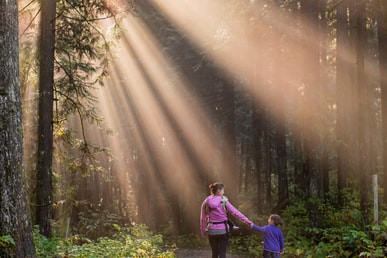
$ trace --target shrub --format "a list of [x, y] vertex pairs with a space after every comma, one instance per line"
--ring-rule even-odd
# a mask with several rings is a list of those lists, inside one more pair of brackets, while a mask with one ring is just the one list
[[[323, 257], [384, 257], [387, 252], [387, 217], [384, 210], [379, 212], [381, 217], [385, 218], [382, 222], [377, 225], [367, 225], [362, 216], [356, 196], [347, 196], [348, 200], [346, 207], [339, 209], [335, 203], [324, 202], [316, 198], [306, 201], [298, 201], [291, 204], [281, 215], [285, 223], [281, 228], [284, 234], [285, 240], [285, 257], [304, 257], [308, 258]], [[263, 234], [259, 233], [257, 234], [247, 232], [242, 236], [230, 238], [230, 250], [234, 253], [243, 254], [243, 257], [260, 257], [262, 254], [262, 240]], [[259, 224], [262, 225], [266, 223], [267, 215], [253, 219]], [[313, 213], [307, 208], [312, 206], [314, 208]], [[316, 220], [312, 224], [311, 217]]]
[[15, 246], [16, 245], [14, 239], [9, 235], [3, 235], [5, 236], [0, 236], [0, 257], [11, 257], [11, 254], [14, 252]]
[[35, 232], [35, 240], [37, 249], [38, 257], [88, 257], [86, 258], [95, 257], [131, 257], [135, 258], [140, 257], [154, 257], [165, 258], [174, 257], [173, 247], [164, 246], [162, 236], [154, 233], [150, 232], [146, 226], [141, 224], [132, 224], [132, 226], [127, 228], [122, 228], [117, 225], [113, 225], [117, 232], [112, 238], [101, 237], [94, 241], [76, 235], [66, 240], [58, 239], [47, 239]]

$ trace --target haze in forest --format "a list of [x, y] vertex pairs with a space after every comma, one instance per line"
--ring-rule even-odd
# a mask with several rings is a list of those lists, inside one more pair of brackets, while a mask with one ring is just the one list
[[[147, 8], [138, 16], [127, 16], [123, 21], [124, 34], [116, 53], [116, 59], [105, 87], [98, 91], [99, 109], [108, 127], [115, 132], [113, 136], [101, 135], [97, 142], [109, 146], [117, 157], [113, 163], [123, 188], [139, 191], [151, 191], [132, 201], [149, 203], [149, 198], [155, 198], [158, 203], [167, 200], [172, 196], [179, 196], [180, 203], [192, 219], [192, 228], [197, 227], [198, 206], [190, 201], [184, 202], [194, 196], [198, 201], [208, 193], [207, 185], [203, 185], [203, 178], [207, 178], [207, 182], [219, 180], [227, 183], [226, 191], [238, 186], [233, 185], [233, 179], [223, 172], [224, 168], [233, 167], [233, 160], [229, 165], [219, 158], [218, 153], [231, 148], [230, 143], [224, 141], [214, 128], [208, 126], [213, 118], [203, 106], [200, 94], [194, 90], [198, 82], [202, 82], [206, 79], [192, 79], [196, 76], [202, 77], [201, 72], [206, 69], [205, 62], [213, 59], [215, 65], [211, 69], [218, 69], [227, 80], [233, 81], [251, 96], [251, 102], [268, 107], [271, 115], [275, 119], [278, 104], [283, 108], [284, 101], [295, 103], [306, 94], [302, 78], [318, 65], [314, 59], [309, 57], [309, 52], [318, 47], [319, 30], [313, 21], [304, 23], [311, 27], [305, 28], [309, 34], [303, 37], [301, 42], [297, 31], [292, 31], [300, 20], [304, 18], [291, 13], [285, 15], [279, 10], [271, 9], [272, 15], [276, 17], [275, 23], [259, 16], [257, 12], [267, 7], [259, 6], [258, 1], [251, 1], [251, 8], [244, 8], [245, 14], [230, 12], [230, 8], [219, 1], [190, 1], [154, 0], [139, 8]], [[202, 57], [202, 63], [191, 63], [189, 59], [177, 70], [173, 58], [179, 57], [179, 53], [173, 52], [174, 57], [168, 55], [168, 44], [172, 45], [181, 39], [189, 50], [180, 49], [181, 53], [180, 58], [190, 51]], [[293, 112], [292, 126], [296, 127], [306, 117], [315, 115], [315, 102], [309, 107], [304, 105], [301, 110], [286, 112]], [[160, 42], [160, 36], [172, 27], [175, 30], [167, 40], [171, 42]], [[315, 99], [325, 99], [326, 92], [320, 90], [316, 83], [316, 89], [310, 90], [316, 94]], [[135, 159], [141, 159], [145, 165], [136, 173]], [[154, 25], [147, 15], [151, 16], [154, 11], [160, 16]], [[329, 112], [335, 112], [335, 105], [328, 103]], [[156, 158], [158, 168], [152, 167]], [[335, 42], [328, 42], [333, 48]], [[212, 171], [209, 176], [205, 171]], [[243, 15], [250, 18], [241, 19]], [[329, 83], [334, 83], [333, 77]], [[180, 32], [181, 38], [176, 37]], [[185, 74], [186, 69], [190, 75]]]
[[[65, 225], [67, 215], [77, 222], [80, 213], [86, 217], [91, 214], [118, 213], [126, 220], [144, 223], [152, 229], [174, 234], [199, 232], [198, 222], [200, 203], [209, 194], [208, 185], [216, 180], [226, 184], [226, 195], [237, 205], [240, 197], [243, 211], [252, 214], [284, 209], [292, 198], [307, 200], [313, 196], [325, 199], [330, 189], [339, 190], [347, 186], [347, 180], [369, 178], [382, 163], [380, 137], [380, 77], [377, 59], [376, 24], [368, 24], [368, 40], [362, 48], [351, 42], [362, 43], [358, 38], [351, 38], [356, 27], [345, 27], [347, 18], [341, 16], [346, 10], [327, 1], [324, 8], [311, 1], [285, 1], [281, 7], [275, 1], [171, 0], [150, 0], [146, 1], [134, 1], [133, 10], [120, 20], [122, 36], [112, 49], [113, 61], [103, 87], [96, 87], [97, 111], [103, 118], [103, 124], [81, 123], [76, 113], [69, 125], [94, 146], [107, 147], [96, 157], [97, 162], [89, 167], [80, 165], [84, 160], [69, 151], [68, 156], [75, 155], [74, 162], [67, 164], [61, 160], [61, 146], [55, 146], [54, 169], [61, 187], [53, 216]], [[365, 144], [377, 155], [365, 154], [373, 168], [366, 171], [357, 160]], [[111, 20], [102, 20], [104, 37], [113, 31]], [[362, 102], [361, 84], [368, 85], [372, 96]], [[108, 1], [110, 8], [121, 12], [119, 1]], [[32, 15], [20, 26], [23, 34], [24, 28], [35, 29], [28, 23]], [[363, 54], [364, 68], [357, 63], [358, 53]], [[33, 98], [36, 93], [33, 88], [28, 88], [27, 96]], [[26, 134], [26, 142], [34, 147], [31, 135]], [[363, 133], [360, 125], [369, 125]], [[340, 186], [340, 175], [346, 178]], [[100, 164], [106, 171], [97, 171]], [[348, 163], [340, 167], [341, 159]]]

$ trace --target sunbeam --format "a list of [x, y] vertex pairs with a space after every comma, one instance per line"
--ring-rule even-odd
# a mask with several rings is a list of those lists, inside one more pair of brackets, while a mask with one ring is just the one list
[[[192, 199], [192, 192], [187, 190], [187, 183], [191, 189], [207, 189], [204, 185], [197, 185], [208, 177], [207, 172], [213, 170], [212, 166], [214, 158], [218, 148], [218, 137], [210, 125], [210, 119], [198, 104], [190, 89], [194, 87], [188, 80], [179, 74], [173, 72], [172, 68], [174, 64], [170, 62], [168, 57], [160, 49], [162, 48], [142, 20], [136, 17], [128, 17], [124, 22], [125, 34], [122, 40], [122, 47], [117, 54], [118, 58], [112, 70], [111, 78], [107, 87], [100, 92], [101, 111], [107, 123], [120, 133], [116, 140], [112, 140], [110, 146], [114, 153], [119, 153], [123, 156], [116, 162], [118, 170], [131, 165], [126, 162], [133, 157], [133, 152], [147, 154], [143, 157], [136, 157], [135, 160], [141, 159], [146, 166], [139, 172], [128, 171], [132, 174], [140, 174], [152, 190], [152, 196], [161, 196], [165, 190], [158, 188], [168, 186], [172, 195], [179, 195], [181, 200]], [[196, 221], [197, 214], [192, 210], [186, 213], [192, 217], [192, 221]], [[205, 190], [194, 198], [198, 200], [208, 192]], [[130, 183], [134, 184], [142, 184], [141, 180], [136, 179]], [[122, 153], [123, 148], [126, 152]], [[157, 167], [152, 166], [156, 163]]]
[[[257, 8], [270, 8], [250, 1], [245, 2], [241, 12], [229, 13], [230, 8], [221, 1], [188, 1], [155, 0], [139, 3], [139, 7], [147, 10], [142, 14], [152, 16], [154, 11], [165, 16], [157, 18], [159, 23], [157, 29], [143, 16], [127, 16], [121, 25], [125, 29], [107, 87], [100, 91], [98, 96], [101, 101], [101, 111], [107, 122], [119, 135], [110, 139], [108, 144], [114, 153], [119, 153], [119, 157], [114, 163], [115, 170], [119, 171], [123, 189], [129, 187], [148, 193], [135, 200], [140, 209], [155, 213], [152, 203], [162, 201], [167, 196], [176, 196], [183, 214], [193, 222], [190, 226], [194, 229], [198, 218], [197, 205], [207, 193], [207, 187], [201, 182], [219, 180], [231, 185], [228, 189], [231, 196], [235, 198], [236, 186], [231, 186], [235, 180], [235, 158], [230, 158], [232, 142], [226, 142], [211, 124], [213, 116], [200, 105], [199, 94], [194, 90], [196, 86], [195, 69], [201, 69], [200, 64], [192, 64], [190, 73], [195, 75], [190, 76], [181, 69], [175, 69], [176, 64], [169, 54], [169, 45], [160, 41], [158, 33], [168, 33], [161, 24], [166, 23], [175, 25], [175, 35], [166, 38], [172, 43], [180, 30], [182, 39], [197, 53], [203, 53], [213, 59], [216, 66], [237, 81], [245, 81], [241, 85], [250, 93], [256, 103], [264, 103], [270, 107], [274, 116], [280, 116], [280, 110], [285, 94], [288, 99], [303, 96], [300, 74], [313, 68], [307, 57], [308, 49], [302, 50], [304, 45], [297, 46], [297, 58], [286, 60], [282, 52], [287, 52], [286, 48], [294, 48], [296, 44], [295, 32], [290, 31], [292, 27], [288, 24], [297, 22], [287, 16], [278, 14], [275, 25], [266, 23], [263, 16], [261, 21], [253, 14]], [[145, 221], [151, 226], [153, 221]]]
[[[293, 96], [302, 94], [300, 78], [314, 67], [311, 62], [310, 53], [316, 46], [316, 40], [319, 36], [319, 30], [311, 24], [309, 29], [314, 35], [308, 35], [301, 44], [299, 37], [300, 32], [294, 31], [294, 26], [301, 17], [296, 14], [287, 14], [282, 11], [266, 4], [262, 6], [256, 1], [242, 1], [246, 7], [242, 14], [230, 13], [230, 8], [222, 1], [181, 1], [177, 2], [170, 0], [164, 1], [152, 0], [156, 7], [190, 36], [191, 40], [215, 59], [218, 66], [224, 69], [231, 75], [238, 79], [243, 78], [249, 82], [245, 85], [258, 102], [276, 103], [282, 100], [282, 94]], [[272, 16], [276, 17], [275, 21], [265, 21], [265, 17], [261, 14], [265, 9], [272, 12]], [[273, 92], [269, 98], [265, 94], [268, 84]], [[292, 48], [293, 57], [283, 53]], [[232, 19], [238, 15], [244, 15], [246, 19]], [[257, 17], [258, 12], [261, 16]]]

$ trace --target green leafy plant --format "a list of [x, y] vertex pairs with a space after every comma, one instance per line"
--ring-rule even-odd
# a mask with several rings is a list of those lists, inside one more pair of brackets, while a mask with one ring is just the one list
[[15, 242], [11, 235], [6, 235], [4, 236], [0, 236], [0, 247], [5, 247], [14, 246], [15, 244]]
[[13, 256], [10, 254], [14, 253], [15, 243], [14, 239], [9, 235], [2, 235], [4, 236], [0, 236], [0, 256], [3, 257], [9, 257]]
[[286, 241], [286, 253], [292, 257], [351, 257], [355, 256], [368, 257], [383, 257], [386, 252], [386, 241], [387, 223], [385, 220], [378, 225], [365, 225], [363, 218], [359, 209], [353, 202], [348, 202], [347, 206], [339, 210], [333, 205], [327, 202], [318, 201], [314, 203], [318, 208], [318, 215], [320, 219], [319, 226], [313, 226], [310, 222], [310, 216], [309, 211], [305, 208], [307, 204], [303, 202], [299, 202], [292, 205], [284, 212], [283, 217], [286, 223], [284, 232]]
[[175, 245], [180, 248], [202, 249], [204, 249], [209, 248], [208, 241], [209, 240], [205, 237], [201, 237], [200, 235], [194, 234], [186, 234], [188, 235], [183, 235], [176, 237], [171, 236], [166, 240], [172, 244], [170, 245]]
[[79, 222], [74, 230], [73, 230], [75, 234], [81, 234], [84, 236], [93, 240], [103, 236], [108, 237], [112, 236], [116, 230], [113, 226], [115, 224], [122, 224], [123, 222], [122, 218], [118, 215], [110, 212], [107, 210], [102, 210], [98, 208], [89, 209], [87, 212], [79, 212]]
[[238, 236], [230, 238], [230, 248], [231, 252], [239, 254], [244, 254], [250, 256], [259, 257], [261, 256], [263, 251], [262, 244], [262, 236], [258, 234], [249, 234], [251, 235], [246, 235]]
[[48, 239], [38, 234], [38, 231], [35, 231], [35, 242], [36, 244], [38, 257], [77, 257], [81, 258], [100, 257], [131, 257], [135, 258], [144, 257], [149, 257], [170, 258], [174, 257], [174, 247], [166, 246], [163, 242], [163, 237], [150, 231], [145, 225], [139, 224], [133, 224], [129, 227], [122, 228], [116, 224], [111, 226], [117, 231], [111, 238], [105, 237], [101, 237], [94, 241], [77, 235], [71, 237], [66, 240], [56, 238]]

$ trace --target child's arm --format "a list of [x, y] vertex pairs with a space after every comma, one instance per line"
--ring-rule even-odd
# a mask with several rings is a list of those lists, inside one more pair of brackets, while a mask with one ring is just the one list
[[265, 226], [263, 227], [256, 225], [254, 223], [249, 226], [254, 230], [262, 232], [266, 232], [266, 228], [268, 227]]
[[284, 243], [284, 239], [282, 231], [280, 233], [280, 239], [279, 237], [280, 243], [280, 248], [281, 252], [279, 253], [284, 254], [284, 248], [285, 250]]

